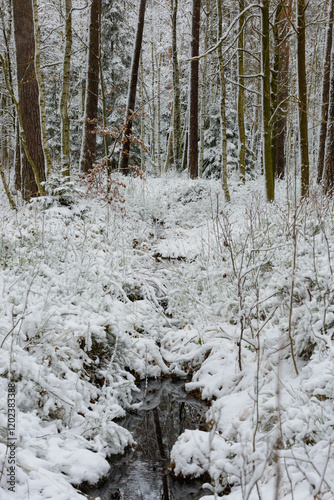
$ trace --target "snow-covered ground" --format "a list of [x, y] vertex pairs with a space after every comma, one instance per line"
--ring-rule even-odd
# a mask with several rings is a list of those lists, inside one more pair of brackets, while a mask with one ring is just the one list
[[[294, 203], [292, 194], [283, 182], [278, 186], [276, 204], [264, 203], [263, 188], [255, 180], [231, 189], [232, 204], [225, 205], [219, 182], [168, 176], [160, 178], [126, 179], [125, 202], [110, 206], [98, 200], [78, 198], [70, 208], [36, 201], [13, 212], [8, 207], [4, 194], [1, 200], [0, 243], [0, 419], [1, 499], [19, 498], [68, 500], [84, 497], [72, 486], [85, 481], [95, 483], [108, 472], [107, 455], [120, 452], [133, 439], [116, 421], [131, 404], [131, 391], [135, 389], [135, 377], [156, 377], [169, 374], [193, 376], [187, 387], [212, 403], [207, 415], [208, 431], [184, 431], [172, 450], [172, 466], [176, 475], [202, 476], [207, 471], [212, 479], [212, 496], [202, 497], [208, 500], [224, 495], [232, 499], [332, 499], [334, 495], [334, 369], [334, 288], [333, 284], [334, 216], [333, 202], [315, 191], [304, 204]], [[7, 443], [7, 393], [9, 380], [16, 383], [16, 493], [7, 491], [8, 448]]]

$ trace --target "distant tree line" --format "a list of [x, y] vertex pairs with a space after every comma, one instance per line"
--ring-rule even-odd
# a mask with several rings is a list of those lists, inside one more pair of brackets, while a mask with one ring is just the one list
[[0, 0], [1, 28], [1, 127], [0, 131], [1, 153], [0, 173], [8, 197], [13, 207], [13, 189], [20, 192], [24, 200], [45, 194], [44, 184], [57, 169], [61, 171], [65, 182], [76, 172], [89, 173], [97, 164], [103, 166], [107, 175], [115, 168], [126, 175], [138, 168], [157, 175], [171, 168], [181, 171], [187, 169], [191, 178], [216, 176], [220, 178], [225, 197], [229, 201], [229, 176], [237, 169], [241, 183], [255, 175], [264, 175], [267, 200], [275, 199], [275, 180], [284, 178], [290, 171], [293, 158], [297, 158], [302, 197], [307, 196], [313, 178], [328, 193], [332, 193], [334, 182], [334, 81], [333, 34], [334, 0], [320, 3], [316, 0], [264, 0], [258, 3], [247, 0], [136, 0], [52, 0], [47, 4], [41, 0]]

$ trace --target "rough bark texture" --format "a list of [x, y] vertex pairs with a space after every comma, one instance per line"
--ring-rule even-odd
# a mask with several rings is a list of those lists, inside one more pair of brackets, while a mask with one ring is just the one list
[[323, 88], [322, 97], [322, 110], [319, 143], [319, 149], [317, 167], [317, 181], [318, 183], [322, 182], [324, 165], [327, 130], [327, 126], [329, 106], [330, 84], [330, 77], [331, 59], [333, 40], [333, 32], [334, 10], [334, 0], [330, 0], [329, 3], [328, 22], [326, 36], [326, 44], [324, 66]]
[[90, 16], [89, 44], [88, 63], [88, 72], [86, 92], [85, 119], [84, 124], [83, 143], [81, 159], [81, 168], [82, 172], [88, 172], [93, 166], [96, 155], [96, 131], [98, 112], [99, 73], [99, 60], [100, 22], [101, 0], [93, 0], [91, 5]]
[[263, 0], [262, 15], [262, 60], [263, 82], [262, 88], [263, 108], [263, 123], [264, 145], [264, 150], [263, 154], [264, 158], [264, 164], [267, 200], [272, 202], [274, 199], [274, 176], [272, 152], [271, 150], [272, 144], [272, 134], [270, 122], [271, 117], [270, 82], [270, 42], [269, 19], [269, 0]]
[[[189, 173], [191, 178], [198, 178], [198, 96], [199, 98], [198, 86], [199, 60], [192, 60], [190, 70], [190, 113], [189, 136]], [[201, 0], [193, 0], [192, 29], [191, 56], [193, 58], [199, 56], [199, 42], [200, 20], [200, 12]]]
[[[44, 155], [42, 145], [40, 117], [39, 95], [34, 63], [35, 53], [33, 14], [32, 4], [31, 0], [15, 0], [13, 7], [17, 68], [17, 74], [19, 98], [19, 108], [26, 141], [26, 146], [38, 172], [40, 181], [45, 181]], [[23, 155], [21, 172], [22, 176], [22, 196], [26, 200], [38, 195], [38, 188], [33, 170], [26, 154]]]
[[308, 140], [308, 127], [307, 104], [307, 91], [306, 74], [305, 51], [305, 0], [298, 0], [297, 7], [297, 49], [298, 71], [298, 89], [299, 93], [298, 97], [299, 113], [300, 149], [301, 161], [301, 196], [303, 197], [308, 194], [309, 186], [309, 163]]
[[136, 96], [138, 76], [141, 49], [145, 16], [146, 0], [140, 0], [137, 29], [131, 72], [127, 106], [127, 120], [124, 135], [122, 151], [120, 165], [120, 169], [123, 174], [127, 175], [129, 171], [129, 155], [133, 121], [132, 115], [135, 109]]

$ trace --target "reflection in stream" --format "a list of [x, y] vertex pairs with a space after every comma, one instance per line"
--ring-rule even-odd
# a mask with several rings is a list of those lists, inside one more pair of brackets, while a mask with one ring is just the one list
[[168, 473], [170, 451], [178, 437], [185, 429], [195, 429], [205, 424], [205, 408], [204, 404], [188, 396], [184, 389], [184, 381], [173, 382], [170, 379], [144, 382], [139, 385], [141, 392], [134, 394], [134, 404], [142, 400], [142, 406], [137, 410], [128, 414], [119, 424], [131, 431], [137, 444], [123, 455], [118, 455], [110, 460], [111, 465], [109, 478], [103, 486], [97, 490], [86, 491], [91, 498], [99, 497], [103, 500], [117, 499], [132, 500], [176, 500], [199, 499], [207, 492], [201, 488], [202, 481], [196, 480], [181, 482], [173, 479]]

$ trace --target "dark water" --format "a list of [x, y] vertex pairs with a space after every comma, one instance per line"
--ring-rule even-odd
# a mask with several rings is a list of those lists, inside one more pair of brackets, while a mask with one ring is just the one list
[[206, 408], [204, 404], [188, 396], [184, 389], [185, 381], [173, 382], [169, 380], [149, 381], [140, 385], [141, 392], [135, 394], [134, 403], [142, 401], [142, 406], [137, 410], [128, 414], [119, 424], [130, 430], [137, 444], [123, 455], [114, 456], [110, 461], [111, 467], [109, 477], [105, 484], [99, 489], [84, 491], [92, 498], [99, 497], [103, 500], [117, 499], [128, 500], [197, 500], [210, 491], [201, 489], [202, 480], [180, 481], [173, 479], [168, 472], [170, 452], [179, 435], [186, 429], [195, 429], [204, 426]]

